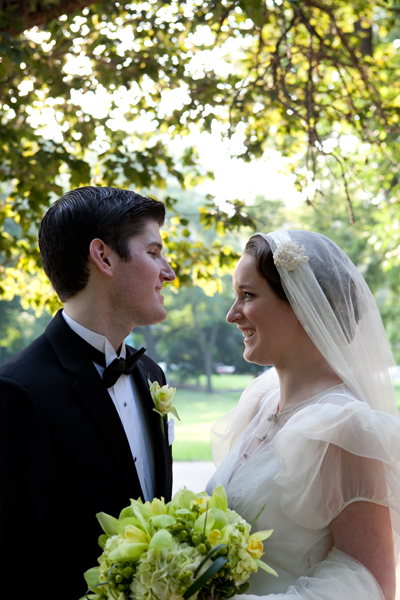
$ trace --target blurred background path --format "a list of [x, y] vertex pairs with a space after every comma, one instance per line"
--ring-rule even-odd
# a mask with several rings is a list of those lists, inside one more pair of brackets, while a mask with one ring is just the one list
[[208, 481], [216, 470], [213, 462], [205, 461], [175, 461], [173, 465], [173, 473], [174, 477], [173, 486], [173, 493], [174, 493], [185, 486], [192, 491], [197, 492], [204, 491]]

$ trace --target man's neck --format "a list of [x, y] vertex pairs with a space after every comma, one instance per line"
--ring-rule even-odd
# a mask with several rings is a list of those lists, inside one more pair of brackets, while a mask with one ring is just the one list
[[110, 320], [101, 308], [97, 304], [95, 308], [86, 306], [84, 303], [73, 300], [68, 300], [64, 306], [64, 310], [69, 317], [87, 329], [102, 336], [106, 337], [117, 353], [119, 350], [125, 338], [129, 335], [130, 331], [125, 330], [128, 328], [123, 328], [112, 322]]

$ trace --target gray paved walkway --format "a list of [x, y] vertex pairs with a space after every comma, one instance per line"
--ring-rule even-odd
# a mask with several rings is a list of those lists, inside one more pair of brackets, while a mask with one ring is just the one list
[[174, 480], [173, 485], [173, 493], [174, 493], [185, 486], [189, 489], [197, 493], [198, 492], [204, 491], [206, 484], [216, 470], [214, 464], [211, 462], [195, 462], [175, 461], [173, 465]]

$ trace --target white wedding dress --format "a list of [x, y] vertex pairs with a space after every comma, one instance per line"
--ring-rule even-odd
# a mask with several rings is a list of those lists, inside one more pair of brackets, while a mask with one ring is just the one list
[[261, 570], [250, 578], [250, 595], [238, 597], [244, 600], [264, 596], [270, 600], [281, 598], [287, 600], [385, 600], [375, 579], [365, 567], [334, 547], [329, 524], [351, 502], [362, 500], [390, 507], [394, 533], [396, 558], [399, 552], [398, 535], [400, 531], [400, 420], [386, 413], [372, 410], [368, 404], [359, 400], [344, 384], [328, 389], [288, 411], [284, 411], [275, 416], [279, 401], [279, 391], [269, 373], [256, 379], [244, 392], [238, 407], [223, 417], [213, 429], [213, 460], [220, 466], [206, 488], [209, 494], [218, 484], [223, 484], [227, 492], [230, 507], [250, 522], [266, 503], [265, 508], [251, 532], [273, 528], [273, 534], [265, 543], [263, 560], [278, 572], [277, 579]]

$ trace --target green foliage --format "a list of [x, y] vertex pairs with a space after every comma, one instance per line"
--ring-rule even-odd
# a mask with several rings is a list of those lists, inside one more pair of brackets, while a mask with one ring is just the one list
[[10, 301], [0, 301], [0, 364], [1, 364], [25, 348], [31, 342], [43, 332], [43, 330], [50, 320], [50, 316], [45, 313], [40, 318], [36, 318], [32, 310], [23, 310], [18, 298], [16, 297]]
[[[163, 198], [168, 180], [189, 187], [208, 175], [198, 162], [195, 148], [188, 147], [181, 157], [169, 152], [169, 143], [175, 136], [184, 137], [194, 129], [210, 132], [216, 123], [228, 141], [236, 131], [245, 137], [239, 155], [249, 161], [262, 156], [271, 146], [293, 158], [287, 169], [295, 174], [298, 188], [306, 194], [309, 208], [339, 205], [351, 222], [358, 219], [357, 206], [360, 190], [363, 194], [361, 210], [374, 215], [372, 232], [384, 247], [389, 268], [398, 262], [397, 236], [399, 180], [397, 176], [399, 158], [400, 72], [397, 38], [400, 34], [398, 6], [392, 2], [289, 0], [210, 0], [200, 3], [155, 0], [134, 3], [45, 0], [23, 3], [4, 2], [0, 11], [1, 24], [0, 100], [3, 112], [0, 123], [0, 228], [8, 218], [18, 225], [18, 231], [0, 230], [1, 274], [7, 280], [8, 294], [24, 289], [23, 277], [8, 276], [9, 268], [34, 273], [40, 265], [36, 243], [36, 227], [51, 201], [69, 187], [92, 184], [156, 190], [156, 197]], [[230, 266], [235, 258], [232, 248], [216, 239], [212, 245], [191, 244], [188, 223], [177, 214], [166, 235], [173, 263], [179, 270], [177, 283], [187, 283], [191, 277], [208, 280], [217, 267]], [[211, 199], [201, 208], [201, 223], [220, 235], [243, 228], [256, 228], [242, 199], [233, 200], [230, 210], [223, 210]], [[51, 294], [44, 281], [32, 302], [37, 306]], [[326, 184], [330, 184], [332, 193], [326, 198]], [[174, 211], [173, 198], [166, 201]]]

